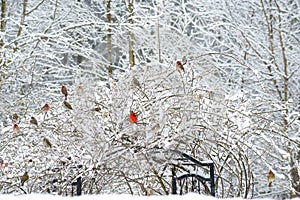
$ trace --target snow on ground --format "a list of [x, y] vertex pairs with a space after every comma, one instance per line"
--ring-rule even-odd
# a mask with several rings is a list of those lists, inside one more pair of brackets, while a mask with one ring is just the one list
[[[51, 195], [39, 194], [19, 195], [20, 196], [8, 195], [0, 195], [0, 199], [7, 200], [69, 200], [67, 199], [74, 200], [216, 200], [216, 198], [209, 196], [200, 195], [191, 193], [184, 195], [180, 196], [180, 195], [158, 196], [142, 196], [122, 195], [118, 195], [114, 194], [110, 195], [85, 195], [73, 197], [67, 197]], [[240, 200], [242, 198], [235, 198], [235, 200], [239, 199]], [[232, 199], [226, 199], [229, 200], [234, 200]]]

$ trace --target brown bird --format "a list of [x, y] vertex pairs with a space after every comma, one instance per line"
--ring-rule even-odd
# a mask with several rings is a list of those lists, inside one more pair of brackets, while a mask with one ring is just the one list
[[83, 92], [83, 88], [80, 84], [77, 89], [77, 93], [80, 94]]
[[134, 77], [132, 79], [132, 83], [136, 86], [140, 88], [141, 86], [139, 81]]
[[18, 115], [19, 114], [14, 113], [12, 116], [13, 121], [16, 122], [17, 122], [19, 118]]
[[50, 147], [51, 149], [52, 145], [48, 139], [46, 138], [44, 138], [43, 140], [43, 144], [44, 143], [46, 147]]
[[64, 101], [63, 104], [65, 108], [72, 110], [72, 108], [71, 104], [66, 101]]
[[29, 177], [28, 172], [25, 172], [20, 178], [21, 182], [21, 186], [24, 186], [24, 184], [27, 180], [28, 182]]
[[30, 120], [30, 123], [34, 125], [38, 126], [38, 123], [35, 117], [32, 116]]
[[271, 187], [273, 182], [274, 182], [275, 178], [275, 174], [270, 170], [268, 173], [267, 177], [268, 179], [268, 186]]
[[180, 70], [184, 71], [184, 68], [182, 63], [180, 62], [182, 61], [176, 61], [176, 70], [177, 70], [181, 71]]
[[185, 65], [187, 63], [187, 59], [186, 56], [183, 56], [182, 61], [182, 65]]
[[62, 94], [65, 96], [65, 100], [67, 100], [68, 93], [67, 90], [66, 86], [62, 85], [61, 90]]
[[97, 107], [91, 110], [93, 111], [100, 112], [101, 110], [101, 108]]

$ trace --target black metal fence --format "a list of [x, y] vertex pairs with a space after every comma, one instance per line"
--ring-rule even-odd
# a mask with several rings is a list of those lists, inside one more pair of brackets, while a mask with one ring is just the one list
[[72, 187], [71, 192], [71, 196], [74, 196], [74, 190], [76, 187], [76, 196], [80, 196], [82, 193], [82, 178], [80, 177], [76, 179], [78, 180], [77, 181], [72, 183], [71, 185]]
[[195, 192], [201, 194], [209, 194], [215, 196], [214, 168], [212, 161], [201, 162], [190, 156], [184, 153], [177, 150], [170, 150], [172, 153], [176, 153], [179, 157], [174, 159], [179, 162], [173, 164], [172, 173], [172, 194], [179, 194], [181, 195], [190, 192]]
[[[172, 168], [172, 194], [179, 194], [181, 195], [189, 192], [193, 192], [201, 194], [209, 194], [215, 196], [214, 168], [214, 165], [212, 161], [201, 162], [183, 152], [176, 150], [170, 150], [168, 151], [178, 156], [173, 157], [171, 162]], [[76, 181], [71, 184], [72, 187], [71, 192], [71, 196], [80, 196], [82, 193], [82, 178], [78, 177]], [[76, 193], [73, 191], [76, 190]]]

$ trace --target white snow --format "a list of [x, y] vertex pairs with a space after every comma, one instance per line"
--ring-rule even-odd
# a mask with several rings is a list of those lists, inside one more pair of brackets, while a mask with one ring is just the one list
[[[158, 196], [135, 196], [122, 194], [122, 195], [113, 194], [107, 195], [86, 195], [71, 197], [57, 196], [53, 195], [37, 194], [21, 195], [17, 196], [11, 195], [0, 195], [0, 199], [11, 200], [64, 200], [68, 200], [66, 199], [75, 200], [127, 200], [201, 200], [213, 200], [218, 199], [210, 196], [206, 196], [193, 193], [191, 193], [184, 195], [180, 196], [180, 195]], [[233, 199], [237, 200], [242, 198], [228, 198], [228, 200], [233, 200]], [[266, 200], [268, 199], [263, 199]]]

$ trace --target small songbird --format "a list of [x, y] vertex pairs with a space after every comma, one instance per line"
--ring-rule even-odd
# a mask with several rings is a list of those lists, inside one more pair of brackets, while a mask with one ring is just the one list
[[21, 186], [24, 186], [24, 184], [27, 180], [28, 182], [29, 177], [28, 172], [25, 172], [20, 178], [21, 182]]
[[92, 111], [100, 112], [101, 110], [101, 108], [99, 107], [94, 107], [96, 108], [92, 109]]
[[61, 90], [62, 94], [65, 96], [65, 100], [67, 100], [68, 93], [67, 90], [66, 86], [62, 85]]
[[12, 116], [13, 121], [17, 122], [19, 118], [18, 115], [19, 114], [14, 113]]
[[270, 170], [268, 173], [267, 177], [268, 179], [268, 186], [271, 187], [273, 182], [274, 182], [275, 178], [275, 174]]
[[139, 81], [134, 77], [132, 79], [132, 83], [136, 86], [140, 88], [141, 86]]
[[30, 123], [34, 125], [38, 126], [38, 123], [35, 117], [32, 116], [30, 120]]
[[80, 84], [77, 89], [77, 93], [80, 94], [83, 92], [83, 88]]
[[44, 113], [50, 110], [50, 107], [48, 103], [47, 103], [41, 108], [41, 112], [45, 112]]
[[43, 144], [44, 143], [46, 147], [50, 147], [51, 149], [52, 145], [48, 139], [46, 138], [44, 138], [43, 140]]
[[182, 61], [182, 65], [185, 65], [187, 63], [187, 59], [186, 56], [183, 56]]
[[177, 70], [181, 71], [180, 70], [184, 71], [184, 68], [182, 63], [180, 62], [182, 61], [176, 61], [176, 70]]
[[15, 133], [20, 131], [20, 129], [18, 125], [19, 124], [14, 124], [13, 128], [13, 132], [15, 132]]
[[63, 104], [65, 108], [72, 110], [72, 108], [71, 104], [66, 101], [64, 101]]
[[131, 123], [136, 123], [137, 121], [137, 114], [136, 116], [135, 112], [131, 111], [130, 113], [129, 120]]

